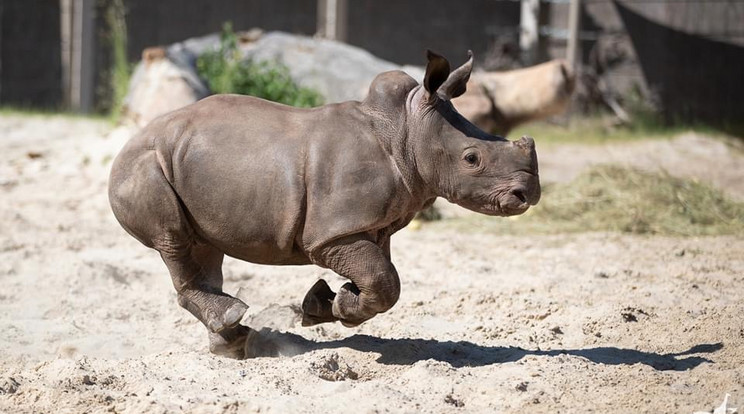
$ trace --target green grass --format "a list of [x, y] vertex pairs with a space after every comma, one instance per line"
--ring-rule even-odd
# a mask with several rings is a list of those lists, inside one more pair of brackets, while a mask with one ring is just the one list
[[86, 114], [69, 111], [50, 108], [29, 108], [13, 106], [0, 106], [0, 116], [32, 117], [35, 118], [54, 118], [59, 117], [96, 120], [106, 121], [110, 121], [111, 117], [107, 114], [99, 113], [92, 113]]
[[550, 234], [572, 232], [605, 231], [626, 233], [689, 236], [733, 234], [744, 234], [744, 203], [732, 201], [720, 191], [699, 182], [673, 177], [666, 173], [652, 173], [611, 165], [600, 165], [587, 170], [570, 183], [544, 186], [542, 201], [523, 215], [504, 219], [475, 215], [459, 219], [443, 220], [430, 225], [433, 229], [439, 226], [454, 227], [463, 231], [477, 231], [504, 234]]
[[111, 99], [109, 111], [113, 122], [117, 122], [121, 115], [124, 100], [128, 91], [131, 76], [133, 69], [133, 65], [127, 60], [127, 41], [128, 41], [126, 20], [125, 17], [126, 11], [122, 0], [113, 0], [107, 8], [104, 17], [109, 29], [108, 38], [110, 44], [112, 56], [112, 63], [109, 76]]

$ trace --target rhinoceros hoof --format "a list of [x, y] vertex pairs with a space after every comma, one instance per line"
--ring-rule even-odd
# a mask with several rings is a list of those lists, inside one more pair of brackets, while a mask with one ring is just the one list
[[245, 348], [246, 342], [252, 330], [246, 326], [238, 325], [231, 328], [225, 329], [219, 332], [209, 332], [210, 350], [214, 354], [235, 359], [246, 359]]
[[234, 327], [238, 325], [242, 319], [248, 308], [249, 307], [245, 303], [238, 299], [236, 299], [236, 303], [229, 308], [227, 310], [224, 315], [224, 324], [226, 328], [230, 328]]
[[302, 304], [302, 326], [310, 326], [327, 322], [333, 322], [338, 319], [333, 316], [332, 309], [333, 301], [336, 295], [324, 280], [320, 278], [307, 293]]
[[249, 307], [245, 303], [238, 299], [227, 297], [232, 303], [224, 312], [221, 317], [218, 312], [211, 312], [206, 323], [208, 329], [212, 332], [218, 333], [224, 330], [232, 328], [238, 325]]
[[365, 321], [351, 321], [343, 320], [339, 319], [339, 320], [344, 327], [350, 328], [359, 326], [360, 324], [364, 322]]

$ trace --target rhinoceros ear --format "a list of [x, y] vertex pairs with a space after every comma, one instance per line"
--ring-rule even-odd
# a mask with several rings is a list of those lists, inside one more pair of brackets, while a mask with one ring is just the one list
[[450, 71], [450, 65], [446, 58], [431, 51], [432, 50], [427, 50], [427, 54], [428, 62], [424, 79], [424, 86], [428, 94], [428, 101], [432, 102], [437, 99], [437, 91], [440, 87], [448, 78]]
[[438, 92], [439, 96], [443, 99], [448, 100], [455, 98], [463, 94], [466, 90], [466, 86], [471, 74], [473, 66], [473, 54], [470, 49], [468, 52], [468, 58], [467, 62], [452, 72], [443, 84], [439, 87]]

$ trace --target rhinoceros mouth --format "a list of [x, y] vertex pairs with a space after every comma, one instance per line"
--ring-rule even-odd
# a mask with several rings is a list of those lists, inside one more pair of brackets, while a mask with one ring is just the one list
[[517, 189], [513, 189], [506, 194], [502, 194], [498, 199], [499, 207], [504, 216], [511, 216], [521, 214], [527, 211], [531, 205], [528, 200], [523, 191]]
[[500, 216], [512, 216], [521, 214], [525, 212], [529, 209], [530, 205], [526, 202], [517, 206], [506, 206], [502, 204], [484, 206], [487, 211], [486, 214]]
[[528, 210], [531, 205], [525, 200], [514, 201], [512, 197], [501, 195], [503, 196], [496, 196], [482, 202], [460, 202], [459, 205], [473, 211], [492, 216], [500, 216], [504, 217], [522, 214]]
[[521, 206], [514, 208], [502, 208], [503, 216], [510, 216], [522, 214], [528, 210], [530, 206], [530, 205], [526, 203], [522, 206]]

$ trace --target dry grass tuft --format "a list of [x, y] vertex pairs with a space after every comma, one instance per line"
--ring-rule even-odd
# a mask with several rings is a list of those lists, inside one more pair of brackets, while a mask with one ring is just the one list
[[506, 219], [495, 219], [481, 216], [445, 221], [438, 225], [453, 225], [474, 230], [515, 234], [526, 233], [548, 234], [565, 232], [610, 231], [643, 234], [690, 236], [730, 234], [744, 234], [744, 204], [730, 200], [720, 191], [702, 183], [671, 176], [665, 172], [653, 173], [612, 165], [599, 165], [587, 170], [570, 183], [544, 187], [543, 197], [540, 203], [524, 215]]

